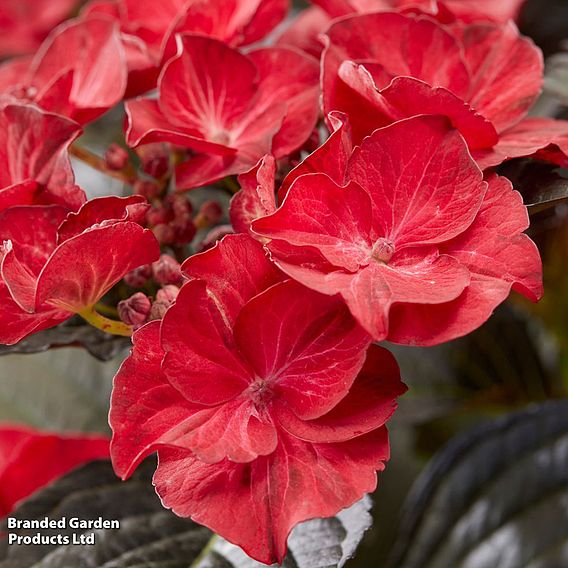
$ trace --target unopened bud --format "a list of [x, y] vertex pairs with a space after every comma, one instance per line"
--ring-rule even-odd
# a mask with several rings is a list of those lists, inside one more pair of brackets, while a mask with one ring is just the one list
[[151, 300], [145, 294], [138, 292], [129, 298], [118, 303], [118, 313], [121, 320], [128, 325], [132, 325], [135, 329], [141, 326], [149, 320], [152, 304]]
[[152, 268], [154, 280], [161, 285], [176, 284], [180, 282], [182, 278], [180, 264], [172, 257], [163, 253], [159, 259], [152, 264]]
[[157, 292], [155, 301], [152, 305], [150, 316], [151, 321], [163, 318], [167, 310], [174, 302], [179, 292], [179, 287], [172, 285], [166, 285]]
[[170, 210], [160, 203], [159, 205], [154, 205], [147, 211], [146, 216], [146, 222], [151, 226], [155, 226], [168, 223], [173, 220], [173, 216]]
[[193, 208], [189, 200], [183, 195], [177, 194], [169, 195], [166, 201], [171, 208], [173, 215], [176, 219], [181, 218], [186, 218], [191, 216], [193, 212]]
[[137, 149], [137, 153], [141, 161], [141, 169], [147, 174], [157, 179], [163, 178], [169, 172], [169, 155], [165, 145], [157, 143], [155, 144], [149, 144]]
[[124, 276], [124, 280], [127, 285], [133, 288], [139, 288], [145, 285], [147, 281], [151, 278], [152, 274], [152, 269], [151, 265], [143, 265], [131, 271]]
[[171, 225], [174, 231], [174, 240], [175, 244], [182, 245], [189, 243], [192, 241], [196, 233], [196, 228], [194, 222], [190, 217], [186, 219], [176, 219]]
[[105, 152], [104, 159], [107, 167], [112, 170], [120, 170], [124, 169], [127, 165], [129, 161], [129, 155], [127, 151], [116, 143], [112, 143]]
[[169, 245], [174, 244], [175, 240], [175, 233], [174, 229], [171, 225], [165, 224], [157, 224], [152, 230], [156, 238], [161, 245]]
[[139, 179], [134, 182], [133, 189], [134, 193], [142, 196], [149, 200], [155, 199], [159, 196], [161, 192], [159, 187], [153, 182], [146, 180], [141, 180]]
[[212, 200], [208, 200], [201, 205], [199, 212], [194, 221], [197, 228], [206, 228], [217, 224], [223, 215], [223, 211], [221, 205], [216, 201]]

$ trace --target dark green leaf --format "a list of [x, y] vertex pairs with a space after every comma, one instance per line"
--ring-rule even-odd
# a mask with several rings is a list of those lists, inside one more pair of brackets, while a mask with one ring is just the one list
[[[116, 478], [109, 462], [101, 461], [91, 463], [71, 473], [28, 499], [10, 516], [18, 519], [69, 518], [94, 519], [101, 518], [120, 521], [120, 530], [96, 530], [94, 545], [27, 546], [8, 545], [6, 539], [0, 540], [0, 568], [187, 568], [196, 560], [201, 568], [254, 568], [263, 566], [248, 557], [237, 547], [221, 539], [217, 540], [212, 552], [199, 561], [199, 557], [212, 536], [209, 530], [186, 519], [181, 519], [163, 508], [151, 483], [151, 476], [155, 466], [152, 462], [146, 461], [128, 481], [122, 482]], [[289, 540], [290, 553], [283, 564], [288, 568], [339, 568], [353, 555], [365, 532], [371, 525], [370, 509], [371, 501], [366, 497], [334, 518], [311, 520], [296, 527]], [[42, 535], [72, 535], [73, 529], [41, 530]], [[38, 530], [10, 530], [20, 535], [34, 535]]]
[[531, 214], [536, 213], [568, 200], [568, 170], [551, 164], [530, 159], [519, 159], [507, 163], [500, 169], [499, 173], [509, 178], [515, 187], [522, 195], [525, 203], [528, 207]]
[[400, 568], [554, 568], [568, 565], [568, 400], [544, 403], [487, 423], [455, 438], [434, 459], [418, 480], [405, 506], [398, 543], [395, 548], [390, 566]]
[[59, 326], [36, 333], [12, 346], [0, 345], [0, 355], [19, 353], [34, 353], [43, 352], [55, 347], [76, 346], [83, 347], [96, 358], [102, 361], [108, 361], [125, 351], [131, 343], [127, 338], [109, 335], [79, 320], [74, 319]]

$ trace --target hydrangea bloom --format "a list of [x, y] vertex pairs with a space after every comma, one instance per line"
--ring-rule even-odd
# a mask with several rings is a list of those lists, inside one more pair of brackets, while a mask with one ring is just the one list
[[9, 101], [0, 102], [0, 158], [2, 162], [0, 173], [0, 211], [15, 205], [48, 204], [59, 204], [71, 210], [77, 210], [86, 199], [83, 191], [75, 185], [74, 177], [67, 153], [68, 146], [80, 133], [80, 129], [76, 123], [54, 114], [44, 112], [30, 104], [13, 104]]
[[2, 89], [7, 93], [17, 98], [35, 103], [46, 110], [59, 113], [83, 124], [92, 121], [121, 101], [125, 92], [127, 77], [125, 54], [120, 38], [117, 24], [106, 18], [99, 17], [86, 20], [70, 20], [55, 28], [31, 60], [9, 61], [0, 72]]
[[[337, 22], [327, 31], [323, 67], [324, 111], [338, 110], [348, 114], [356, 143], [375, 129], [404, 118], [420, 114], [441, 114], [447, 116], [463, 135], [481, 168], [497, 165], [509, 158], [531, 155], [552, 145], [565, 153], [568, 148], [568, 122], [549, 119], [526, 119], [527, 113], [539, 94], [542, 84], [542, 55], [530, 40], [521, 37], [513, 24], [480, 24], [445, 26], [428, 18], [406, 14], [380, 13], [350, 17]], [[559, 152], [549, 152], [548, 157], [557, 159]]]
[[385, 423], [395, 409], [395, 398], [404, 391], [395, 361], [387, 351], [375, 346], [365, 355], [371, 339], [356, 323], [340, 301], [313, 292], [284, 277], [266, 257], [261, 245], [246, 235], [225, 237], [215, 248], [187, 260], [183, 268], [191, 280], [184, 285], [162, 322], [151, 322], [134, 333], [134, 349], [115, 378], [110, 419], [114, 434], [110, 452], [118, 475], [127, 477], [146, 454], [158, 450], [159, 463], [154, 482], [164, 504], [179, 515], [190, 516], [243, 548], [251, 556], [266, 563], [283, 561], [288, 534], [294, 525], [309, 518], [333, 515], [376, 487], [376, 470], [381, 470], [389, 454]]
[[127, 103], [128, 122], [127, 141], [131, 146], [159, 141], [164, 141], [191, 149], [192, 155], [177, 167], [176, 176], [178, 187], [188, 189], [209, 183], [230, 175], [247, 171], [269, 152], [278, 159], [299, 148], [309, 137], [317, 121], [319, 73], [317, 62], [307, 56], [287, 48], [267, 48], [255, 50], [244, 55], [219, 41], [195, 35], [178, 36], [178, 55], [168, 62], [161, 75], [159, 86], [159, 99], [140, 99]]
[[312, 0], [314, 4], [323, 8], [330, 16], [334, 18], [356, 13], [368, 13], [382, 11], [407, 10], [420, 10], [430, 15], [440, 17], [444, 20], [451, 20], [455, 18], [466, 22], [491, 20], [499, 22], [506, 22], [511, 19], [516, 19], [522, 7], [526, 0], [391, 0]]
[[[279, 267], [295, 279], [320, 292], [332, 295], [341, 294], [355, 317], [376, 340], [388, 339], [400, 343], [431, 345], [463, 335], [477, 328], [508, 295], [512, 286], [534, 301], [542, 295], [540, 258], [535, 245], [522, 231], [528, 227], [528, 216], [520, 196], [506, 179], [493, 176], [484, 183], [481, 171], [472, 160], [461, 136], [440, 117], [415, 117], [376, 131], [346, 159], [344, 131], [341, 123], [328, 145], [311, 158], [311, 163], [334, 164], [330, 174], [299, 175], [292, 184], [280, 208], [273, 214], [252, 222], [253, 231], [270, 241], [267, 246]], [[338, 165], [344, 170], [339, 177]]]
[[142, 198], [136, 197], [124, 198], [106, 197], [89, 201], [76, 213], [70, 213], [61, 206], [16, 206], [0, 212], [0, 239], [3, 243], [0, 254], [0, 343], [13, 344], [30, 334], [59, 324], [73, 315], [91, 307], [117, 282], [130, 270], [153, 261], [159, 257], [159, 246], [151, 231], [142, 228], [137, 222], [145, 209]]
[[214, 38], [233, 46], [250, 44], [261, 39], [275, 27], [285, 16], [288, 10], [288, 0], [202, 0], [191, 2], [184, 0], [168, 0], [157, 3], [153, 0], [96, 0], [88, 3], [82, 13], [83, 18], [104, 15], [109, 16], [119, 22], [124, 46], [126, 51], [130, 73], [129, 94], [140, 93], [154, 86], [162, 63], [175, 54], [175, 35], [179, 33], [196, 33]]
[[11, 512], [17, 503], [45, 485], [64, 475], [73, 469], [92, 460], [109, 458], [109, 439], [98, 435], [72, 434], [60, 435], [55, 433], [38, 431], [18, 424], [0, 423], [0, 518]]

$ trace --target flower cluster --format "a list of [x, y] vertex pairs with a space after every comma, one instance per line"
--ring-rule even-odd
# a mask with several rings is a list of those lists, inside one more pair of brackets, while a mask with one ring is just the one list
[[[0, 159], [4, 165], [0, 187], [0, 343], [12, 344], [77, 315], [107, 333], [132, 336], [133, 349], [115, 377], [110, 416], [113, 433], [111, 455], [117, 474], [126, 479], [145, 456], [157, 452], [160, 461], [153, 481], [165, 507], [206, 525], [263, 563], [282, 562], [291, 528], [307, 519], [333, 515], [373, 490], [390, 452], [385, 425], [405, 390], [395, 358], [376, 341], [429, 346], [463, 336], [481, 326], [514, 289], [534, 302], [542, 296], [541, 262], [536, 246], [524, 232], [530, 223], [521, 196], [495, 167], [518, 156], [568, 165], [568, 122], [526, 117], [542, 86], [541, 52], [514, 27], [522, 0], [318, 0], [280, 29], [289, 9], [287, 0], [93, 0], [35, 45], [47, 30], [26, 27], [16, 57], [0, 65]], [[76, 141], [85, 127], [124, 100], [124, 138], [99, 157]], [[132, 196], [88, 198], [75, 182], [70, 155], [125, 183]], [[51, 27], [68, 12], [70, 2], [58, 0]], [[218, 195], [231, 193], [230, 205]]]

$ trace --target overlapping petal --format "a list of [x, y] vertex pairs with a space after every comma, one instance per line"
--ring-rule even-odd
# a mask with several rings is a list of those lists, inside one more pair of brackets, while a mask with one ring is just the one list
[[[469, 153], [462, 137], [439, 117], [415, 117], [376, 131], [354, 150], [346, 166], [345, 186], [339, 186], [324, 174], [303, 175], [294, 180], [281, 207], [274, 213], [253, 222], [252, 230], [266, 240], [273, 259], [284, 272], [305, 285], [324, 294], [341, 294], [356, 319], [377, 340], [388, 338], [402, 342], [434, 344], [473, 330], [488, 317], [487, 308], [461, 300], [467, 296], [479, 303], [486, 284], [487, 297], [481, 304], [493, 310], [507, 295], [513, 282], [520, 282], [514, 288], [534, 300], [540, 296], [541, 268], [536, 246], [521, 232], [526, 229], [527, 209], [503, 188], [504, 180], [492, 179], [492, 193], [486, 197], [487, 185]], [[426, 323], [416, 323], [423, 313], [434, 319], [439, 308], [445, 324], [429, 329]], [[461, 239], [468, 242], [469, 256], [452, 246]], [[489, 224], [487, 211], [502, 203], [506, 203]], [[391, 310], [396, 318], [395, 329], [406, 329], [406, 335], [390, 331]], [[486, 281], [488, 275], [501, 282]], [[497, 187], [500, 198], [493, 197]], [[467, 235], [476, 236], [470, 243]], [[502, 228], [495, 226], [498, 218]]]
[[[161, 322], [151, 322], [134, 333], [134, 349], [115, 378], [110, 422], [113, 429], [112, 457], [118, 474], [126, 478], [145, 454], [158, 450], [159, 464], [154, 480], [164, 505], [209, 527], [240, 546], [255, 559], [265, 562], [281, 561], [286, 552], [286, 538], [295, 524], [310, 518], [334, 514], [376, 487], [376, 472], [382, 469], [389, 454], [385, 423], [395, 409], [395, 398], [404, 392], [396, 362], [384, 349], [376, 347], [364, 356], [372, 338], [356, 323], [340, 300], [313, 292], [290, 280], [283, 280], [258, 243], [245, 234], [226, 237], [212, 250], [187, 260], [183, 270], [191, 277]], [[244, 521], [253, 510], [255, 517], [254, 530]]]
[[244, 55], [219, 41], [198, 35], [177, 36], [178, 54], [168, 63], [161, 76], [158, 101], [137, 100], [126, 105], [129, 118], [127, 139], [131, 146], [156, 141], [165, 141], [191, 149], [193, 153], [187, 160], [179, 165], [176, 172], [178, 187], [188, 189], [215, 181], [223, 177], [246, 172], [264, 156], [271, 153], [278, 158], [298, 149], [310, 136], [318, 116], [318, 68], [316, 60], [288, 48], [264, 48]]

